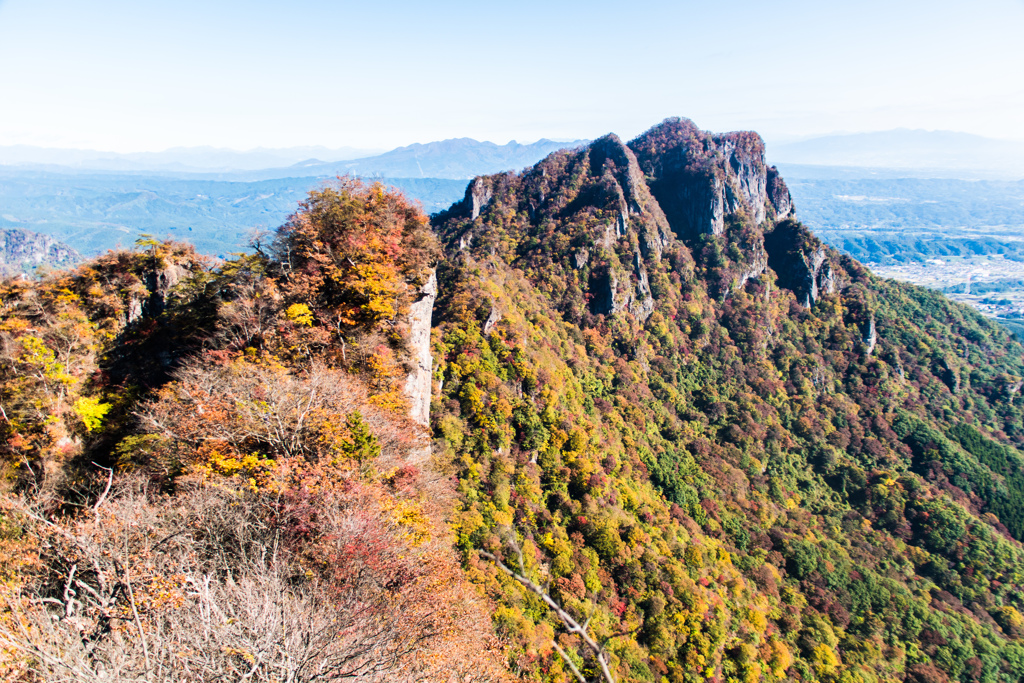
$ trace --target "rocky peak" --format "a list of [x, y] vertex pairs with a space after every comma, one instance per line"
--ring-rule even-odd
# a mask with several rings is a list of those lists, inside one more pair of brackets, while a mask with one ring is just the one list
[[725, 217], [744, 210], [758, 226], [769, 218], [775, 219], [792, 214], [792, 204], [788, 190], [775, 169], [766, 165], [764, 144], [760, 136], [752, 132], [737, 132], [715, 135], [699, 130], [690, 120], [674, 118], [665, 121], [632, 141], [629, 146], [635, 153], [641, 168], [648, 178], [651, 191], [664, 211], [672, 228], [679, 237], [688, 241], [705, 234], [720, 235], [725, 231]]
[[526, 265], [534, 273], [565, 271], [551, 297], [566, 302], [572, 320], [586, 310], [595, 315], [630, 314], [641, 322], [649, 317], [665, 281], [661, 261], [666, 253], [673, 252], [676, 266], [685, 269], [700, 250], [704, 277], [712, 278], [715, 296], [728, 296], [773, 268], [781, 286], [793, 290], [800, 302], [810, 307], [823, 295], [837, 290], [837, 269], [832, 253], [797, 222], [784, 220], [794, 215], [790, 192], [774, 167], [766, 165], [764, 141], [754, 132], [714, 134], [699, 130], [690, 120], [670, 118], [627, 144], [611, 133], [585, 147], [557, 152], [526, 171], [481, 177], [470, 182], [463, 200], [434, 219], [451, 252], [460, 251], [470, 258], [487, 258], [503, 255], [510, 263]]
[[651, 256], [658, 259], [672, 234], [667, 218], [648, 188], [636, 158], [632, 151], [614, 134], [610, 134], [593, 142], [588, 150], [591, 176], [603, 179], [612, 192], [618, 210], [617, 229], [619, 236], [624, 236], [629, 228], [637, 230], [639, 245], [645, 257]]
[[795, 216], [795, 210], [789, 190], [775, 166], [772, 166], [767, 169], [767, 187], [768, 197], [771, 205], [775, 210], [775, 220], [780, 221]]
[[410, 417], [419, 424], [427, 427], [429, 423], [431, 391], [432, 363], [430, 344], [431, 319], [434, 305], [437, 295], [437, 280], [435, 271], [431, 270], [428, 280], [419, 290], [416, 301], [410, 305], [408, 317], [410, 331], [408, 343], [408, 350], [411, 357], [411, 371], [407, 377], [404, 392], [410, 403]]
[[468, 185], [463, 203], [464, 210], [469, 214], [471, 219], [475, 220], [493, 197], [493, 190], [492, 185], [485, 176], [476, 178]]
[[190, 264], [182, 263], [169, 259], [153, 257], [151, 269], [145, 273], [145, 286], [149, 293], [148, 299], [140, 305], [139, 312], [141, 316], [154, 317], [159, 315], [165, 310], [168, 297], [173, 287], [191, 274]]

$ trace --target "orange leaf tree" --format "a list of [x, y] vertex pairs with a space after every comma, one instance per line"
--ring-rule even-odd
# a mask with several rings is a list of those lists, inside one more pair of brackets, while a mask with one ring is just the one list
[[312, 192], [286, 224], [279, 228], [274, 247], [289, 300], [309, 305], [315, 316], [334, 325], [341, 332], [352, 327], [367, 327], [394, 320], [404, 307], [413, 287], [423, 283], [428, 265], [437, 258], [437, 249], [425, 215], [399, 192], [377, 183], [367, 186], [357, 179], [339, 178], [337, 183]]

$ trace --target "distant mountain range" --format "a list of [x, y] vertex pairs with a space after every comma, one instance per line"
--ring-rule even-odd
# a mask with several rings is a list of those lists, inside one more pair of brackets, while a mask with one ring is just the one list
[[[345, 173], [367, 177], [469, 179], [481, 175], [529, 166], [557, 149], [578, 147], [588, 141], [556, 141], [544, 139], [526, 145], [513, 141], [503, 145], [466, 138], [459, 138], [401, 147], [388, 151], [352, 147], [332, 148], [312, 146], [241, 151], [209, 147], [174, 148], [159, 152], [124, 154], [87, 150], [41, 148], [22, 145], [0, 147], [0, 167], [17, 167], [63, 173], [143, 173], [154, 175], [248, 182], [279, 178], [331, 177]], [[768, 161], [784, 167], [802, 166], [800, 177], [810, 177], [822, 172], [833, 178], [843, 166], [842, 177], [924, 177], [974, 179], [1024, 179], [1024, 142], [994, 139], [960, 132], [898, 129], [888, 131], [822, 136], [795, 142], [768, 145]]]
[[[141, 232], [187, 239], [203, 253], [222, 256], [244, 249], [253, 230], [272, 230], [285, 221], [308, 191], [343, 173], [383, 181], [421, 202], [427, 214], [445, 209], [464, 195], [467, 178], [530, 166], [557, 149], [578, 146], [582, 141], [566, 143], [544, 140], [529, 144], [510, 143], [501, 145], [464, 138], [398, 148], [384, 154], [357, 160], [327, 162], [315, 159], [280, 168], [197, 173], [170, 170], [173, 160], [191, 159], [193, 164], [229, 161], [226, 150], [210, 150], [207, 158], [200, 149], [175, 150], [149, 155], [123, 155], [112, 160], [109, 168], [87, 168], [89, 152], [83, 152], [79, 162], [65, 150], [41, 150], [33, 157], [23, 148], [16, 157], [8, 148], [0, 148], [0, 162], [11, 159], [61, 160], [78, 165], [0, 164], [0, 228], [26, 229], [50, 235], [91, 256], [118, 245], [130, 246]], [[152, 163], [152, 171], [116, 171], [116, 165]], [[236, 153], [240, 163], [255, 163], [257, 153]], [[276, 155], [290, 150], [263, 150]]]
[[[258, 149], [246, 152], [209, 148], [179, 148], [157, 153], [122, 155], [83, 150], [0, 147], [0, 229], [25, 229], [49, 235], [88, 256], [120, 244], [131, 245], [139, 233], [186, 238], [204, 253], [222, 256], [244, 248], [252, 230], [271, 230], [283, 222], [309, 190], [343, 173], [382, 180], [421, 202], [427, 214], [443, 210], [464, 196], [467, 178], [528, 167], [558, 149], [580, 147], [585, 141], [561, 142], [544, 139], [528, 144], [513, 142], [503, 145], [463, 138], [405, 146], [380, 154], [354, 158], [371, 150], [323, 148]], [[990, 236], [988, 226], [1000, 226], [1000, 236], [1024, 223], [1020, 184], [1002, 181], [1024, 177], [1024, 144], [958, 133], [898, 130], [886, 132], [829, 136], [768, 147], [768, 157], [789, 180], [800, 217], [838, 245], [866, 258], [831, 230], [938, 231], [947, 237], [968, 227], [985, 233], [984, 244], [977, 233], [971, 235], [977, 253], [1002, 253], [1002, 238]], [[1012, 174], [1016, 163], [1022, 173]]]
[[0, 146], [0, 166], [25, 166], [40, 169], [74, 169], [90, 171], [189, 173], [236, 172], [289, 166], [314, 157], [330, 162], [355, 159], [379, 153], [383, 150], [346, 147], [332, 149], [320, 146], [298, 147], [278, 149], [262, 148], [244, 151], [210, 147], [178, 147], [159, 152], [147, 152], [123, 154], [93, 150], [46, 148], [23, 145]]
[[318, 175], [331, 175], [348, 174], [364, 176], [382, 176], [396, 178], [426, 178], [471, 179], [477, 176], [509, 170], [518, 170], [533, 164], [556, 150], [576, 147], [585, 144], [586, 140], [561, 142], [545, 139], [529, 144], [522, 144], [512, 141], [505, 145], [477, 141], [469, 138], [459, 138], [424, 144], [415, 144], [399, 148], [377, 156], [337, 163], [320, 163], [314, 160], [291, 167], [305, 174], [311, 171]]
[[513, 141], [503, 145], [464, 138], [404, 146], [371, 157], [377, 151], [351, 148], [300, 147], [285, 149], [257, 149], [244, 152], [206, 147], [194, 148], [177, 148], [155, 153], [119, 154], [82, 150], [51, 149], [22, 146], [0, 147], [0, 166], [62, 173], [131, 172], [177, 177], [249, 182], [280, 178], [327, 177], [348, 174], [372, 177], [470, 179], [478, 175], [520, 169], [535, 163], [555, 150], [578, 146], [587, 141], [560, 142], [544, 139], [526, 145]]
[[[272, 230], [283, 223], [309, 191], [325, 183], [327, 177], [280, 178], [254, 182], [217, 181], [199, 177], [183, 178], [136, 174], [68, 174], [0, 168], [0, 228], [26, 229], [50, 235], [85, 254], [94, 255], [119, 245], [129, 247], [142, 232], [159, 238], [172, 237], [191, 241], [202, 253], [224, 257], [245, 248], [253, 231]], [[464, 195], [466, 181], [434, 178], [381, 179], [384, 184], [397, 187], [410, 197], [421, 202], [426, 213], [440, 211]]]
[[769, 145], [767, 156], [770, 162], [775, 164], [855, 167], [859, 177], [865, 177], [864, 169], [899, 170], [901, 178], [910, 175], [917, 177], [982, 178], [1024, 179], [1024, 142], [1001, 140], [957, 132], [898, 129], [889, 131], [827, 136], [779, 145]]

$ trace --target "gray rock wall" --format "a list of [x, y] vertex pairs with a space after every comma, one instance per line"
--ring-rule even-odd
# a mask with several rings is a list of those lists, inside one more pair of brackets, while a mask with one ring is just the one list
[[410, 306], [409, 317], [410, 329], [409, 348], [412, 359], [413, 367], [406, 381], [404, 389], [410, 404], [410, 417], [420, 425], [428, 426], [430, 419], [431, 386], [432, 380], [432, 361], [430, 340], [432, 311], [437, 294], [437, 281], [435, 272], [431, 271], [430, 277], [420, 290], [418, 299]]
[[81, 256], [73, 249], [49, 236], [21, 229], [0, 229], [0, 275], [31, 275], [38, 266], [48, 266], [60, 269], [69, 268], [81, 261]]
[[766, 165], [764, 143], [756, 133], [742, 132], [713, 135], [700, 130], [687, 119], [669, 119], [630, 143], [641, 169], [648, 176], [651, 191], [663, 210], [675, 234], [687, 241], [705, 234], [721, 235], [725, 228], [725, 216], [738, 211], [746, 211], [757, 225], [769, 218], [782, 219], [792, 214], [792, 202], [787, 188], [775, 169]]

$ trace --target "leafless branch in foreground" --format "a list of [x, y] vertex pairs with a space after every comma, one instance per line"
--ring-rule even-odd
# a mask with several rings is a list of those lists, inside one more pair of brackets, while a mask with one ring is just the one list
[[[603, 680], [607, 683], [615, 683], [604, 647], [599, 643], [587, 632], [589, 621], [581, 625], [553, 599], [546, 590], [522, 574], [511, 569], [493, 554], [483, 550], [478, 550], [479, 555], [492, 562], [504, 572], [536, 595], [551, 608], [564, 625], [569, 633], [579, 635], [588, 649], [593, 653], [601, 669]], [[581, 683], [587, 683], [585, 678], [566, 653], [557, 643], [553, 641], [554, 648], [567, 664], [572, 672]], [[519, 555], [520, 570], [524, 572], [521, 551], [513, 540], [512, 545]]]

